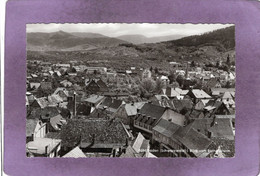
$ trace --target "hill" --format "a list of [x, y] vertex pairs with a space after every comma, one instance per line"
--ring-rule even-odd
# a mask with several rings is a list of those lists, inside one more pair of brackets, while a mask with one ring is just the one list
[[130, 43], [137, 44], [152, 43], [156, 43], [166, 41], [179, 39], [186, 36], [182, 35], [171, 35], [165, 36], [153, 37], [149, 37], [151, 38], [141, 35], [122, 35], [117, 37], [118, 39], [126, 41]]
[[47, 33], [27, 33], [27, 50], [38, 51], [60, 51], [83, 50], [87, 50], [101, 47], [105, 47], [116, 46], [119, 44], [128, 42], [124, 41], [114, 38], [107, 37], [100, 34], [90, 33], [69, 33], [62, 31], [57, 31], [59, 32]]
[[[218, 61], [226, 61], [227, 55], [230, 55], [231, 62], [235, 60], [235, 30], [234, 26], [222, 29], [200, 35], [186, 37], [181, 39], [157, 43], [134, 44], [126, 42], [122, 40], [100, 36], [97, 38], [87, 38], [75, 36], [74, 34], [59, 33], [50, 35], [47, 41], [41, 40], [29, 40], [32, 42], [39, 43], [39, 46], [44, 47], [45, 41], [48, 48], [53, 46], [53, 50], [32, 50], [27, 52], [27, 59], [39, 59], [60, 61], [77, 60], [87, 63], [93, 63], [93, 66], [102, 66], [113, 67], [128, 68], [131, 66], [150, 67], [150, 66], [163, 68], [167, 66], [167, 63], [173, 61], [181, 63], [188, 61], [194, 61], [197, 63], [206, 63], [210, 62], [214, 64]], [[46, 37], [46, 34], [39, 34], [32, 39], [41, 39], [42, 36]], [[32, 46], [36, 47], [37, 45]]]

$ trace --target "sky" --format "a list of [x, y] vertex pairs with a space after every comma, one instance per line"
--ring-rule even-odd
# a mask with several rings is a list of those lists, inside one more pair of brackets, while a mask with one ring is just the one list
[[129, 24], [123, 23], [99, 23], [83, 24], [85, 23], [73, 24], [69, 23], [61, 24], [49, 23], [51, 24], [27, 24], [26, 29], [27, 27], [27, 32], [55, 32], [61, 30], [65, 32], [87, 32], [103, 34], [103, 35], [111, 37], [117, 37], [123, 35], [127, 35], [138, 34], [143, 35], [147, 37], [153, 37], [173, 35], [183, 35], [187, 36], [192, 35], [196, 35], [211, 31], [222, 28], [228, 27], [234, 25], [232, 24], [183, 24], [151, 23], [133, 23]]

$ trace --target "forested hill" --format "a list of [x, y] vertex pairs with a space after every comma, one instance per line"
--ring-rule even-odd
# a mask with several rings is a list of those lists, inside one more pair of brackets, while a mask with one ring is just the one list
[[165, 42], [166, 43], [170, 43], [176, 46], [192, 46], [199, 47], [199, 46], [208, 44], [213, 45], [220, 44], [226, 49], [233, 49], [235, 46], [235, 26], [230, 26], [232, 27], [229, 27], [217, 30], [211, 32], [205, 33], [201, 35], [197, 35], [186, 37], [176, 40]]

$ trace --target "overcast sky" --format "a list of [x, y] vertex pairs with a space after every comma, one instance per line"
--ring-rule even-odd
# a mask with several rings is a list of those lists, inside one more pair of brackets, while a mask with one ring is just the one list
[[232, 24], [195, 24], [197, 25], [191, 24], [165, 24], [167, 23], [158, 24], [138, 23], [140, 24], [132, 23], [134, 24], [116, 23], [99, 23], [93, 24], [95, 23], [89, 24], [56, 24], [52, 23], [50, 24], [27, 24], [27, 32], [55, 32], [61, 30], [67, 32], [89, 32], [102, 34], [111, 37], [116, 37], [122, 35], [140, 34], [148, 37], [152, 37], [172, 35], [193, 35], [200, 34], [214, 30], [234, 25]]

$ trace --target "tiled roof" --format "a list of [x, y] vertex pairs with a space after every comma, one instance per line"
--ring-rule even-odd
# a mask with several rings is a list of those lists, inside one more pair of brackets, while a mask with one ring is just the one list
[[62, 145], [64, 146], [71, 147], [75, 147], [81, 140], [81, 144], [84, 146], [93, 145], [90, 147], [95, 147], [95, 145], [100, 145], [98, 146], [102, 148], [108, 146], [110, 147], [114, 145], [125, 145], [126, 141], [126, 138], [128, 138], [127, 134], [121, 122], [116, 120], [108, 120], [98, 119], [93, 120], [72, 119], [68, 120], [67, 125], [63, 126], [61, 133]]
[[84, 100], [85, 102], [94, 103], [94, 104], [99, 102], [103, 100], [101, 99], [104, 99], [104, 96], [96, 95], [91, 95], [90, 97]]
[[160, 119], [160, 120], [154, 128], [153, 126], [153, 130], [158, 132], [164, 135], [165, 136], [169, 137], [169, 138], [178, 130], [180, 126], [174, 123], [164, 119]]
[[152, 117], [153, 118], [159, 119], [163, 114], [165, 110], [165, 108], [160, 106], [155, 105], [148, 103], [147, 103], [140, 109], [139, 113], [143, 115]]
[[41, 82], [40, 85], [41, 89], [44, 90], [52, 90], [52, 83], [50, 82]]

